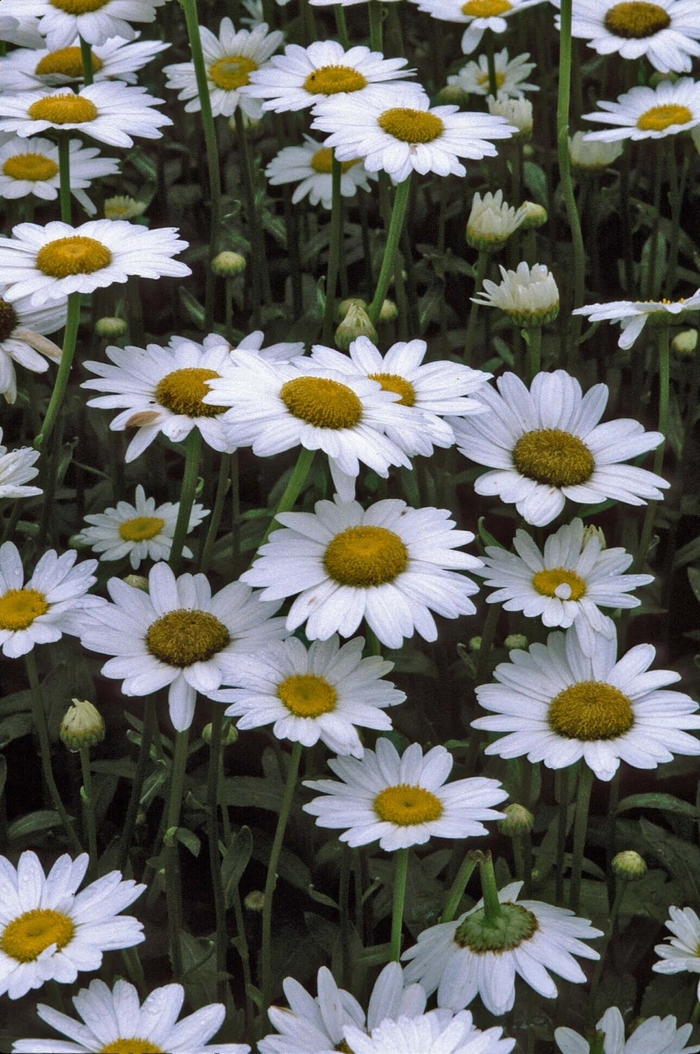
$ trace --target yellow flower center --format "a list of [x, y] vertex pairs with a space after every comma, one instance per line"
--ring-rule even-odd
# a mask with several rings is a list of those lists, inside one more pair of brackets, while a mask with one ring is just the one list
[[315, 427], [340, 430], [354, 427], [362, 420], [363, 410], [361, 400], [351, 388], [341, 383], [328, 378], [308, 377], [301, 377], [285, 382], [280, 391], [280, 396], [287, 409], [296, 417]]
[[147, 1040], [139, 1038], [119, 1038], [100, 1049], [100, 1054], [164, 1054], [163, 1049]]
[[630, 699], [617, 688], [604, 682], [582, 681], [561, 691], [551, 702], [548, 714], [548, 722], [551, 729], [562, 737], [586, 741], [609, 740], [626, 734], [634, 726], [634, 715]]
[[227, 407], [207, 404], [202, 401], [205, 395], [209, 395], [211, 390], [206, 382], [221, 376], [215, 371], [207, 368], [187, 367], [172, 372], [161, 379], [155, 390], [155, 398], [161, 405], [174, 413], [194, 417], [210, 417], [226, 412]]
[[351, 67], [340, 65], [329, 65], [317, 69], [307, 76], [304, 82], [304, 88], [309, 94], [331, 95], [344, 92], [354, 92], [364, 89], [368, 83], [367, 79], [360, 73]]
[[33, 181], [45, 181], [54, 178], [59, 172], [59, 165], [53, 160], [40, 153], [34, 152], [29, 152], [15, 155], [7, 159], [3, 165], [3, 174], [13, 179]]
[[50, 0], [52, 6], [68, 14], [79, 15], [96, 11], [105, 6], [110, 0]]
[[505, 14], [513, 9], [513, 4], [507, 0], [468, 0], [462, 6], [462, 13], [473, 18], [486, 18], [498, 16]]
[[[321, 147], [313, 156], [311, 160], [311, 166], [317, 173], [324, 174], [328, 174], [332, 173], [333, 152], [332, 148], [326, 147]], [[360, 162], [360, 158], [352, 160], [341, 162], [341, 171], [345, 172]]]
[[210, 613], [199, 610], [177, 609], [167, 613], [152, 624], [146, 633], [146, 644], [150, 653], [162, 662], [172, 666], [183, 668], [199, 662], [206, 662], [226, 647], [230, 641], [230, 635], [226, 626]]
[[320, 676], [304, 674], [290, 675], [278, 686], [277, 696], [295, 716], [314, 718], [333, 711], [336, 707], [337, 701], [337, 693], [334, 687], [324, 678]]
[[637, 121], [637, 125], [640, 130], [651, 131], [662, 131], [673, 125], [683, 125], [693, 120], [693, 113], [688, 107], [676, 104], [666, 104], [652, 107], [640, 116]]
[[346, 529], [335, 536], [327, 546], [323, 559], [324, 566], [329, 576], [339, 584], [363, 588], [379, 586], [393, 581], [408, 568], [409, 560], [408, 550], [400, 536], [384, 527], [374, 526], [354, 526]]
[[[50, 52], [41, 59], [34, 70], [37, 75], [52, 75], [59, 74], [73, 78], [84, 78], [84, 69], [81, 50], [77, 45]], [[91, 51], [93, 72], [99, 72], [103, 67], [103, 62], [95, 53]]]
[[570, 595], [564, 599], [578, 601], [586, 592], [586, 583], [576, 572], [562, 568], [539, 570], [533, 577], [532, 583], [537, 592], [544, 596], [553, 597], [557, 596], [556, 590], [563, 585], [569, 586]]
[[436, 795], [422, 787], [408, 784], [401, 784], [386, 788], [378, 794], [373, 803], [375, 812], [381, 820], [401, 826], [409, 826], [434, 821], [440, 818], [443, 812], [443, 805]]
[[367, 375], [372, 379], [379, 382], [382, 388], [400, 395], [399, 405], [414, 406], [416, 399], [416, 394], [414, 386], [402, 376], [388, 373], [375, 373]]
[[165, 524], [165, 520], [158, 517], [143, 516], [133, 518], [122, 522], [119, 526], [119, 535], [125, 541], [132, 541], [137, 542], [145, 540], [149, 540], [157, 536]]
[[525, 433], [517, 442], [513, 452], [514, 465], [522, 475], [542, 483], [560, 487], [578, 485], [590, 480], [595, 468], [595, 460], [589, 449], [580, 438], [570, 433], [557, 429], [543, 429]]
[[54, 240], [48, 243], [38, 251], [36, 262], [37, 268], [44, 274], [54, 278], [64, 278], [71, 275], [90, 274], [108, 267], [112, 260], [112, 253], [102, 242], [89, 237], [76, 235]]
[[659, 5], [645, 0], [626, 0], [612, 6], [605, 16], [604, 23], [607, 30], [614, 35], [628, 39], [642, 39], [653, 35], [671, 26], [671, 19], [667, 11]]
[[249, 73], [258, 69], [258, 64], [251, 58], [241, 55], [223, 57], [209, 67], [209, 77], [217, 87], [229, 91], [237, 89], [249, 83]]
[[98, 109], [91, 100], [70, 92], [45, 97], [31, 104], [27, 112], [31, 119], [39, 121], [46, 121], [53, 125], [79, 124], [94, 121], [98, 116]]
[[27, 629], [35, 619], [48, 611], [49, 605], [43, 593], [31, 588], [24, 588], [20, 589], [9, 589], [0, 599], [0, 630], [11, 631], [17, 631]]
[[12, 305], [0, 297], [0, 344], [9, 337], [10, 337], [18, 322], [18, 317], [16, 311]]
[[34, 962], [49, 946], [55, 944], [60, 952], [72, 939], [76, 929], [71, 918], [63, 913], [50, 909], [33, 909], [22, 914], [10, 922], [5, 929], [0, 940], [0, 947], [5, 954], [22, 963]]
[[337, 1044], [334, 1049], [338, 1052], [341, 1052], [341, 1054], [354, 1054], [354, 1053], [345, 1040], [344, 1040]]
[[[505, 73], [501, 72], [496, 72], [495, 80], [497, 88], [502, 88], [506, 78]], [[488, 86], [490, 83], [489, 73], [487, 72], [482, 74], [478, 78], [478, 82], [480, 86]]]
[[378, 119], [379, 126], [388, 134], [393, 136], [403, 142], [414, 144], [431, 142], [438, 138], [444, 130], [444, 122], [437, 116], [429, 112], [402, 107], [385, 110]]

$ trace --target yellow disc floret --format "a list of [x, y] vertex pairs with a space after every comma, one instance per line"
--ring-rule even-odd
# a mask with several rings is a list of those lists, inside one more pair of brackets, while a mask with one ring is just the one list
[[588, 481], [595, 470], [595, 461], [592, 453], [580, 438], [570, 433], [557, 429], [543, 429], [526, 432], [516, 443], [513, 453], [514, 465], [522, 475], [542, 483], [559, 487], [580, 485]]
[[52, 6], [68, 14], [79, 16], [83, 14], [95, 12], [105, 6], [110, 0], [50, 0]]
[[305, 78], [304, 89], [312, 95], [331, 95], [346, 92], [356, 92], [366, 87], [368, 83], [367, 79], [360, 73], [351, 67], [340, 65], [331, 65], [317, 68]]
[[99, 1054], [164, 1054], [162, 1048], [154, 1044], [150, 1041], [135, 1037], [130, 1038], [120, 1038], [112, 1042], [101, 1048]]
[[46, 613], [49, 609], [49, 605], [43, 593], [31, 588], [9, 589], [0, 599], [0, 630], [11, 631], [20, 631], [28, 628], [36, 618]]
[[194, 417], [210, 417], [226, 412], [227, 407], [204, 403], [203, 397], [212, 391], [206, 382], [220, 376], [216, 371], [206, 368], [186, 367], [167, 374], [156, 386], [155, 397], [160, 404], [174, 413]]
[[288, 677], [280, 683], [277, 689], [277, 696], [292, 714], [299, 717], [315, 718], [332, 711], [336, 708], [337, 700], [337, 693], [334, 687], [324, 678], [320, 676], [307, 674], [296, 674]]
[[473, 18], [482, 18], [497, 17], [507, 13], [513, 9], [513, 4], [507, 0], [468, 0], [462, 6], [462, 13]]
[[374, 373], [367, 375], [372, 379], [379, 382], [382, 388], [400, 395], [399, 404], [411, 407], [415, 404], [416, 398], [416, 394], [414, 386], [402, 376], [389, 373]]
[[252, 59], [243, 55], [236, 55], [222, 58], [213, 63], [209, 68], [208, 73], [209, 77], [218, 88], [229, 91], [235, 90], [249, 83], [249, 74], [253, 71], [258, 69], [258, 64]]
[[59, 166], [55, 161], [38, 152], [29, 152], [14, 155], [4, 162], [2, 170], [4, 175], [16, 180], [24, 180], [33, 182], [50, 180], [59, 174]]
[[640, 116], [637, 121], [637, 127], [644, 131], [663, 131], [672, 126], [677, 125], [681, 126], [693, 120], [693, 113], [687, 106], [676, 104], [665, 104], [652, 107]]
[[187, 667], [195, 663], [207, 661], [226, 647], [230, 641], [230, 634], [226, 626], [210, 613], [199, 610], [177, 609], [169, 612], [151, 624], [146, 634], [145, 643], [150, 653], [156, 658], [169, 665], [181, 668]]
[[145, 516], [140, 516], [125, 521], [120, 524], [118, 529], [120, 537], [125, 541], [129, 541], [138, 542], [151, 539], [157, 536], [165, 525], [165, 520], [159, 517]]
[[605, 28], [614, 35], [627, 39], [643, 39], [654, 35], [667, 28], [671, 25], [671, 19], [667, 11], [659, 5], [645, 0], [626, 0], [613, 5], [606, 14], [604, 20]]
[[[58, 74], [72, 78], [84, 78], [84, 69], [81, 48], [77, 46], [72, 46], [50, 52], [43, 57], [36, 66], [35, 73], [40, 76], [54, 75]], [[92, 72], [99, 72], [104, 65], [102, 60], [96, 54], [92, 53]]]
[[324, 567], [331, 578], [342, 585], [366, 588], [383, 585], [393, 581], [408, 568], [409, 560], [408, 550], [400, 536], [387, 528], [367, 525], [350, 527], [336, 535], [328, 545], [323, 558]]
[[60, 952], [74, 937], [75, 927], [72, 919], [64, 913], [50, 909], [37, 908], [23, 913], [11, 921], [5, 929], [0, 940], [0, 948], [5, 954], [21, 963], [33, 962], [49, 947], [55, 944]]
[[36, 261], [37, 268], [45, 275], [58, 279], [81, 274], [91, 274], [108, 267], [112, 259], [111, 251], [101, 242], [95, 239], [79, 235], [52, 240], [38, 251]]
[[443, 805], [436, 795], [420, 786], [405, 784], [399, 784], [384, 789], [378, 794], [373, 803], [374, 811], [381, 820], [401, 826], [410, 826], [438, 820], [443, 814]]
[[444, 131], [444, 123], [441, 118], [430, 112], [402, 107], [387, 109], [377, 119], [379, 125], [386, 133], [403, 142], [411, 144], [423, 144], [431, 142], [438, 138]]
[[301, 377], [285, 382], [280, 391], [280, 397], [290, 413], [314, 427], [340, 430], [355, 427], [362, 419], [363, 409], [361, 400], [351, 388], [332, 379], [315, 377]]
[[[332, 174], [333, 151], [331, 147], [322, 147], [314, 153], [310, 163], [314, 171], [320, 174]], [[360, 162], [360, 158], [348, 161], [341, 162], [341, 171], [345, 172]]]
[[59, 126], [70, 124], [80, 124], [92, 122], [98, 117], [98, 109], [91, 100], [71, 92], [48, 96], [33, 103], [29, 107], [27, 113], [32, 120], [45, 121], [52, 125]]
[[557, 734], [566, 738], [586, 741], [609, 740], [617, 738], [630, 731], [634, 724], [634, 713], [630, 699], [617, 688], [604, 682], [592, 681], [582, 681], [562, 690], [550, 703], [548, 714], [549, 727]]
[[574, 571], [563, 568], [539, 570], [533, 577], [532, 583], [537, 592], [544, 596], [553, 598], [557, 596], [556, 590], [563, 585], [568, 586], [570, 591], [569, 597], [561, 598], [576, 601], [586, 594], [586, 582]]

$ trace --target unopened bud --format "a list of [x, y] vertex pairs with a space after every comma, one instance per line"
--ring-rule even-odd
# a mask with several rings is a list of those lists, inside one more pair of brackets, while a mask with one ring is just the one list
[[352, 305], [343, 320], [335, 331], [335, 340], [336, 346], [346, 352], [354, 340], [361, 336], [365, 336], [375, 343], [377, 339], [377, 332], [367, 313], [363, 308], [356, 305]]
[[528, 648], [528, 638], [522, 634], [511, 634], [506, 637], [504, 643], [507, 650], [523, 650]]
[[91, 547], [89, 542], [84, 541], [80, 533], [69, 536], [68, 543], [69, 547], [75, 550], [80, 551]]
[[469, 97], [469, 93], [458, 83], [449, 83], [438, 92], [437, 101], [439, 105], [460, 105], [466, 102]]
[[523, 215], [521, 226], [521, 230], [537, 229], [544, 225], [548, 219], [548, 215], [547, 211], [543, 206], [531, 201], [525, 201], [520, 208]]
[[222, 251], [215, 256], [211, 262], [211, 268], [214, 274], [220, 277], [232, 277], [240, 274], [244, 272], [247, 266], [245, 257], [236, 252], [230, 251]]
[[[228, 723], [228, 727], [222, 727], [221, 744], [224, 747], [235, 744], [239, 737], [237, 727], [232, 723]], [[209, 723], [204, 726], [201, 733], [201, 737], [207, 745], [211, 745], [212, 735], [212, 725]]]
[[117, 339], [125, 335], [129, 326], [125, 320], [115, 317], [102, 317], [95, 322], [95, 330], [98, 336], [104, 339]]
[[533, 104], [525, 98], [510, 98], [500, 97], [496, 99], [491, 96], [487, 96], [487, 104], [491, 115], [504, 117], [510, 125], [515, 127], [519, 136], [528, 137], [532, 134], [533, 126]]
[[388, 299], [385, 299], [380, 310], [378, 322], [383, 323], [388, 323], [395, 320], [398, 316], [398, 309], [396, 303]]
[[480, 651], [482, 643], [482, 636], [474, 636], [469, 640], [468, 645], [470, 651], [476, 652]]
[[90, 701], [73, 698], [72, 704], [67, 711], [61, 723], [60, 730], [60, 737], [62, 741], [71, 752], [78, 752], [83, 748], [93, 746], [101, 742], [105, 737], [105, 725], [102, 717], [96, 707]]
[[532, 813], [524, 806], [513, 802], [504, 808], [506, 818], [498, 822], [498, 827], [501, 833], [513, 837], [527, 833], [532, 830], [534, 823], [534, 818]]
[[591, 524], [584, 527], [582, 544], [584, 548], [592, 538], [597, 538], [600, 543], [601, 550], [606, 549], [606, 538], [603, 529], [592, 524]]
[[678, 333], [672, 338], [671, 347], [674, 354], [681, 358], [691, 358], [694, 354], [697, 346], [698, 338], [698, 331], [695, 329], [688, 329]]
[[145, 592], [149, 592], [149, 580], [143, 576], [135, 574], [126, 575], [123, 580], [127, 585]]
[[647, 866], [643, 858], [636, 851], [630, 850], [626, 850], [618, 853], [612, 860], [612, 867], [614, 872], [617, 877], [630, 881], [641, 879], [647, 873]]
[[144, 212], [146, 208], [146, 203], [138, 201], [128, 196], [117, 196], [105, 200], [104, 207], [104, 213], [106, 218], [112, 220], [130, 220], [140, 217]]
[[672, 83], [678, 80], [678, 74], [672, 71], [665, 73], [654, 71], [649, 77], [648, 82], [648, 86], [655, 90], [664, 80]]
[[352, 306], [359, 307], [366, 310], [368, 306], [366, 301], [361, 298], [353, 298], [344, 299], [337, 304], [337, 316], [339, 320], [343, 320], [346, 316]]
[[247, 910], [254, 912], [260, 912], [263, 910], [265, 899], [263, 891], [257, 890], [252, 890], [244, 897], [244, 905]]

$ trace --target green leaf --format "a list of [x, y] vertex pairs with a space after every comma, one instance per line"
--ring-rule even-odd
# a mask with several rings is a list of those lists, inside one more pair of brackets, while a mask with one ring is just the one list
[[179, 300], [182, 307], [190, 319], [198, 329], [204, 330], [205, 311], [203, 306], [191, 292], [184, 286], [180, 286], [178, 289]]
[[0, 754], [0, 798], [2, 798], [6, 781], [7, 773], [7, 762], [4, 756]]
[[[259, 808], [279, 813], [282, 803], [285, 789], [283, 783], [273, 783], [269, 780], [258, 777], [239, 776], [226, 778], [223, 782], [223, 804], [243, 808]], [[292, 812], [300, 816], [301, 812], [299, 805], [292, 805]]]
[[697, 601], [700, 603], [700, 568], [693, 567], [689, 567], [687, 572], [690, 585]]
[[548, 201], [548, 192], [546, 175], [543, 169], [538, 165], [530, 161], [525, 161], [523, 168], [523, 174], [524, 182], [536, 202], [546, 208]]
[[663, 864], [683, 885], [687, 899], [694, 901], [700, 900], [700, 848], [676, 837], [663, 828], [641, 817], [639, 825], [647, 851]]
[[188, 849], [194, 857], [198, 857], [201, 849], [201, 842], [197, 835], [187, 828], [178, 827], [176, 833], [176, 839]]
[[61, 822], [58, 812], [54, 810], [40, 810], [21, 817], [10, 825], [8, 832], [8, 838], [10, 842], [17, 841], [31, 835], [59, 826]]
[[195, 937], [183, 930], [180, 935], [183, 965], [182, 981], [192, 1006], [197, 1009], [216, 1001], [216, 942], [212, 939]]
[[234, 893], [251, 858], [253, 850], [253, 837], [249, 828], [244, 826], [235, 835], [227, 847], [221, 866], [221, 878], [227, 905], [232, 903]]
[[325, 906], [330, 907], [337, 911], [341, 911], [337, 902], [329, 896], [315, 889], [314, 885], [310, 884], [307, 891], [311, 899]]
[[478, 521], [478, 529], [479, 535], [484, 544], [490, 546], [494, 546], [500, 549], [506, 549], [484, 526], [485, 521], [485, 517], [481, 516]]
[[650, 792], [631, 795], [619, 802], [617, 813], [636, 808], [652, 808], [676, 814], [690, 817], [694, 819], [697, 817], [697, 811], [694, 804], [665, 793]]
[[24, 736], [31, 732], [33, 725], [32, 715], [29, 713], [16, 713], [0, 721], [0, 748], [3, 748], [11, 742]]
[[674, 567], [680, 567], [700, 559], [700, 536], [685, 544], [676, 552], [673, 563]]

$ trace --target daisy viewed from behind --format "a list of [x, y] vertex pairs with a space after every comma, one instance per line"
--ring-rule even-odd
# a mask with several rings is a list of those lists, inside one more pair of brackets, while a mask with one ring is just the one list
[[513, 503], [528, 523], [543, 527], [563, 512], [566, 498], [579, 504], [595, 504], [610, 498], [633, 505], [645, 505], [647, 499], [660, 499], [667, 482], [654, 473], [622, 462], [657, 447], [664, 437], [660, 432], [646, 432], [638, 422], [625, 418], [599, 425], [609, 394], [606, 384], [596, 384], [583, 396], [579, 382], [562, 370], [536, 374], [529, 391], [515, 373], [505, 373], [497, 379], [498, 392], [486, 384], [473, 396], [491, 409], [492, 414], [452, 421], [460, 451], [471, 460], [491, 468], [474, 482], [478, 495], [497, 495], [507, 504]]
[[453, 765], [453, 756], [442, 746], [435, 746], [424, 755], [419, 743], [410, 744], [401, 757], [389, 739], [379, 737], [375, 751], [367, 750], [361, 759], [339, 758], [329, 760], [328, 765], [341, 781], [323, 779], [304, 781], [304, 785], [322, 794], [303, 806], [304, 811], [316, 817], [317, 826], [343, 830], [338, 839], [354, 848], [378, 841], [381, 849], [392, 851], [426, 843], [431, 837], [458, 838], [483, 836], [489, 833], [481, 821], [501, 820], [505, 814], [492, 808], [509, 796], [497, 779], [474, 777], [446, 783]]
[[[296, 204], [308, 195], [310, 204], [315, 205], [320, 202], [325, 209], [332, 209], [332, 172], [333, 150], [308, 136], [304, 135], [304, 145], [283, 147], [268, 164], [264, 174], [271, 185], [281, 185], [289, 183], [299, 183], [292, 193], [292, 204]], [[358, 189], [370, 191], [369, 176], [361, 160], [341, 162], [340, 194], [347, 198], [354, 197]]]
[[11, 451], [2, 445], [3, 431], [0, 427], [0, 499], [15, 499], [36, 496], [42, 493], [42, 488], [25, 485], [38, 476], [39, 470], [34, 466], [40, 455], [39, 451], [26, 447]]
[[[78, 38], [70, 46], [53, 51], [43, 47], [39, 49], [15, 49], [0, 60], [0, 78], [7, 93], [73, 84], [84, 80], [83, 58]], [[91, 50], [94, 81], [117, 79], [133, 85], [137, 82], [137, 72], [159, 53], [170, 47], [169, 43], [156, 40], [135, 41], [130, 43], [118, 36]]]
[[604, 101], [599, 103], [600, 109], [592, 113], [583, 114], [583, 119], [611, 126], [603, 131], [587, 132], [584, 137], [587, 141], [613, 142], [628, 139], [635, 141], [645, 139], [659, 139], [692, 129], [700, 124], [700, 84], [687, 76], [673, 82], [663, 78], [656, 87], [636, 86], [613, 102]]
[[12, 15], [38, 18], [38, 32], [46, 38], [47, 46], [52, 50], [69, 47], [78, 35], [90, 44], [98, 45], [113, 37], [132, 40], [136, 34], [130, 22], [152, 23], [156, 18], [156, 9], [162, 6], [167, 0], [76, 0], [3, 0], [0, 4], [0, 15]]
[[[609, 1007], [596, 1025], [596, 1030], [604, 1036], [602, 1054], [644, 1054], [648, 1051], [654, 1054], [696, 1054], [700, 1049], [700, 1045], [686, 1046], [687, 1041], [692, 1037], [693, 1025], [689, 1023], [678, 1028], [676, 1018], [670, 1015], [663, 1018], [656, 1016], [641, 1021], [625, 1042], [625, 1025], [623, 1016], [617, 1007]], [[591, 1054], [592, 1047], [580, 1034], [567, 1027], [558, 1027], [554, 1033], [554, 1039], [561, 1054]]]
[[61, 349], [44, 334], [53, 333], [65, 326], [67, 309], [65, 299], [51, 301], [37, 308], [30, 305], [28, 298], [23, 298], [11, 303], [3, 298], [4, 286], [0, 284], [0, 392], [8, 404], [14, 403], [17, 395], [17, 382], [14, 364], [17, 363], [33, 372], [42, 373], [48, 370], [49, 363], [44, 356], [57, 362], [61, 357]]
[[[521, 97], [528, 91], [539, 91], [539, 85], [527, 83], [527, 78], [535, 68], [535, 64], [527, 61], [530, 57], [528, 52], [510, 59], [507, 47], [494, 54], [497, 92], [497, 97]], [[487, 96], [490, 92], [490, 85], [487, 55], [481, 54], [476, 61], [472, 61], [463, 66], [456, 75], [447, 76], [448, 85], [457, 85], [469, 94]]]
[[603, 321], [620, 322], [621, 332], [618, 342], [619, 348], [628, 349], [633, 345], [648, 322], [654, 322], [669, 325], [682, 321], [686, 312], [700, 309], [700, 288], [692, 296], [673, 301], [669, 300], [653, 301], [621, 301], [589, 305], [575, 309], [573, 313], [586, 316], [592, 322]]
[[485, 31], [490, 30], [496, 34], [504, 33], [508, 27], [507, 19], [519, 12], [543, 1], [541, 0], [468, 0], [464, 4], [458, 0], [412, 0], [418, 4], [420, 10], [429, 14], [436, 19], [468, 25], [460, 41], [463, 54], [471, 54], [479, 45]]
[[[0, 197], [15, 200], [31, 194], [43, 200], [55, 201], [58, 197], [59, 187], [59, 168], [58, 145], [46, 139], [38, 137], [28, 139], [17, 136], [0, 146]], [[119, 170], [119, 162], [115, 159], [100, 156], [97, 148], [83, 146], [80, 140], [72, 139], [69, 143], [69, 165], [71, 190], [88, 215], [95, 215], [96, 209], [85, 192], [94, 179], [117, 174]]]

